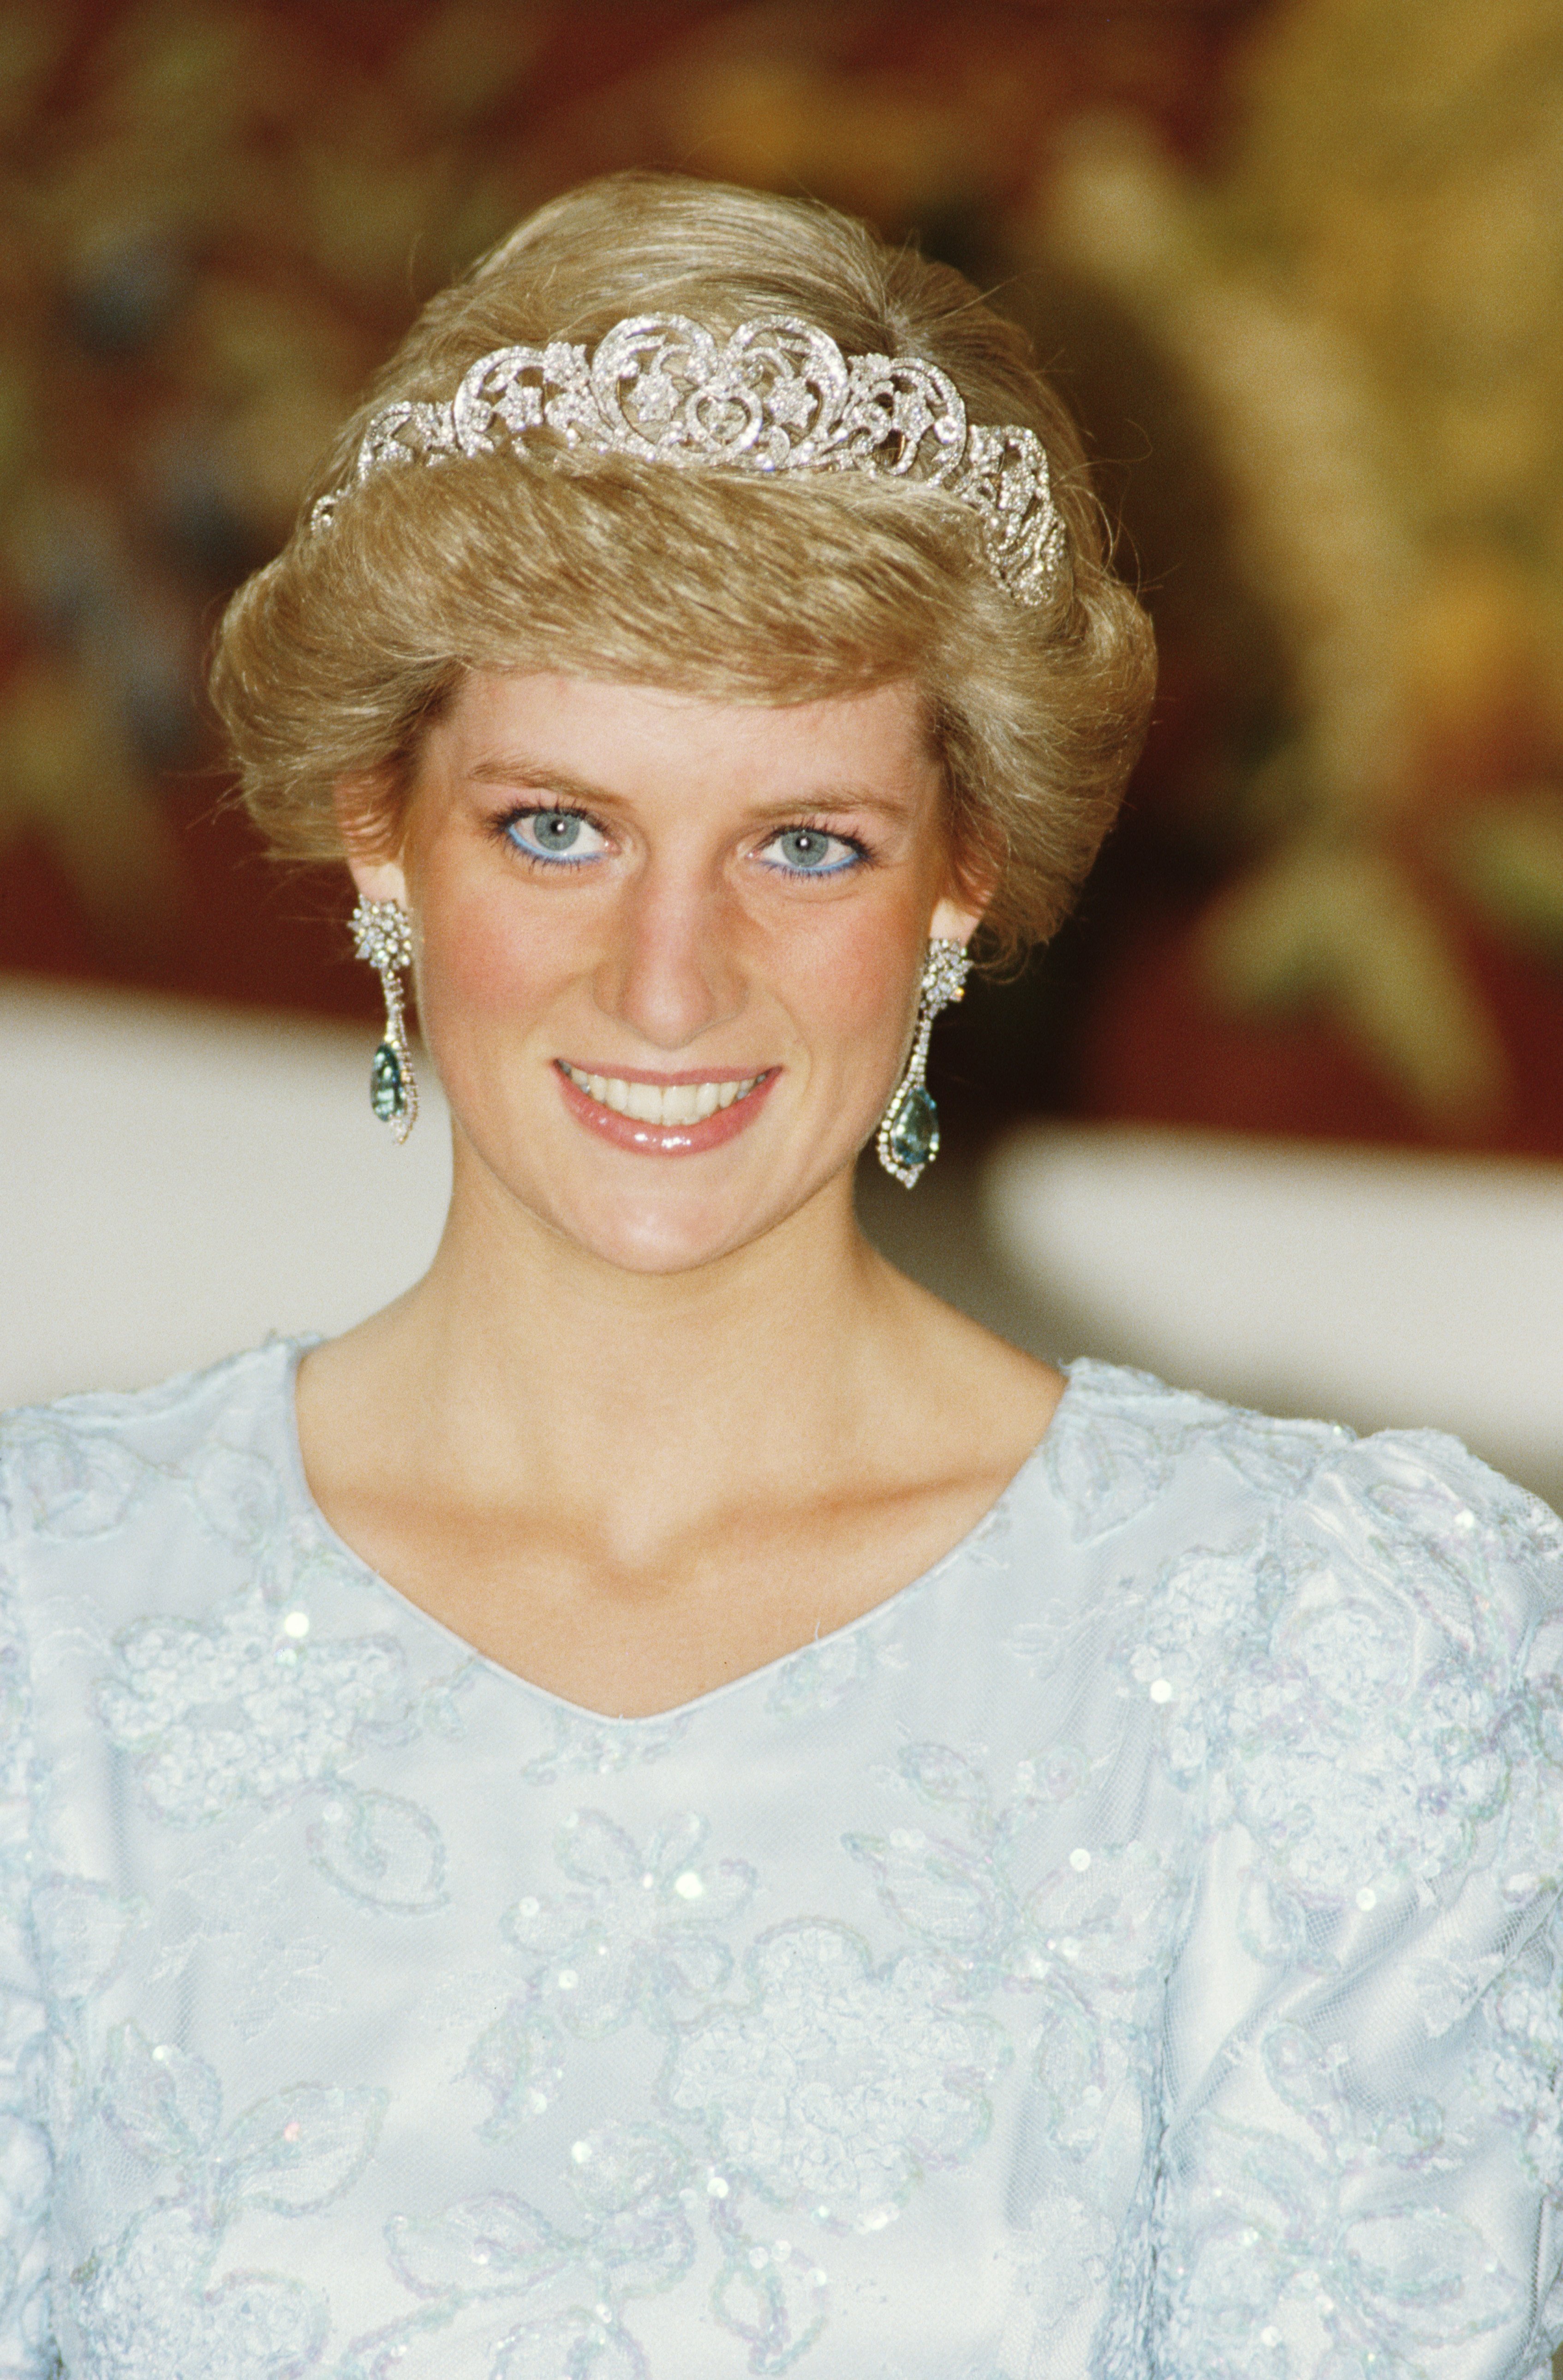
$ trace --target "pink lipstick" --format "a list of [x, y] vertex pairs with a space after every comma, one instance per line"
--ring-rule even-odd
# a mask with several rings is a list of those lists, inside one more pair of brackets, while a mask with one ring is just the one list
[[656, 1075], [640, 1069], [600, 1070], [560, 1059], [552, 1062], [566, 1106], [580, 1122], [605, 1140], [636, 1153], [675, 1156], [701, 1154], [736, 1137], [754, 1122], [781, 1070], [771, 1066], [752, 1076], [714, 1076], [696, 1071]]

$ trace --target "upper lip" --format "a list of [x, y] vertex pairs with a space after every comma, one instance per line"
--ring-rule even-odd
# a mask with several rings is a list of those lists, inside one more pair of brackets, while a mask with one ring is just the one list
[[762, 1064], [746, 1069], [730, 1068], [709, 1068], [665, 1072], [618, 1064], [611, 1064], [561, 1058], [557, 1062], [567, 1065], [577, 1074], [659, 1087], [753, 1081], [774, 1069]]

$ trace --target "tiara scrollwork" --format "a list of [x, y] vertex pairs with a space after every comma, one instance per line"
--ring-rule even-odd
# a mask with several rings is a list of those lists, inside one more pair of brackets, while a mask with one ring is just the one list
[[[1066, 530], [1052, 496], [1047, 454], [1031, 428], [970, 426], [962, 396], [949, 374], [918, 358], [848, 355], [821, 329], [783, 315], [743, 323], [725, 342], [686, 316], [653, 314], [627, 318], [610, 328], [592, 350], [562, 341], [497, 349], [474, 362], [448, 403], [399, 399], [370, 417], [357, 451], [352, 486], [390, 468], [525, 448], [533, 433], [548, 432], [564, 446], [693, 468], [725, 468], [769, 476], [810, 469], [854, 472], [938, 487], [978, 515], [995, 577], [1012, 599], [1032, 607], [1049, 600], [1064, 556]], [[321, 496], [309, 516], [316, 530], [327, 528], [349, 489]]]

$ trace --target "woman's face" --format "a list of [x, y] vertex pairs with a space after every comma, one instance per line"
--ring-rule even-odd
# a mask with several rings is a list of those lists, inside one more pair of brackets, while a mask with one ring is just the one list
[[404, 900], [416, 920], [418, 1016], [455, 1118], [459, 1196], [470, 1166], [545, 1225], [610, 1263], [643, 1273], [674, 1273], [750, 1243], [796, 1211], [847, 1167], [876, 1126], [902, 1064], [929, 934], [966, 941], [977, 913], [953, 888], [941, 820], [941, 775], [909, 686], [772, 709], [549, 674], [473, 674], [428, 735], [398, 862], [353, 865], [363, 892]]

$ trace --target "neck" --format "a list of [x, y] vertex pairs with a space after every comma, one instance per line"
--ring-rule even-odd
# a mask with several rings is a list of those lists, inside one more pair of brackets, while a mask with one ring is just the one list
[[466, 1635], [531, 1676], [539, 1660], [563, 1691], [600, 1708], [660, 1708], [801, 1640], [799, 1616], [830, 1626], [927, 1566], [989, 1504], [1045, 1429], [1063, 1383], [894, 1272], [859, 1234], [846, 1169], [793, 1217], [721, 1260], [677, 1275], [638, 1275], [593, 1260], [522, 1212], [459, 1182], [449, 1222], [430, 1273], [399, 1303], [306, 1357], [298, 1380], [299, 1431], [310, 1484], [352, 1546]]
[[482, 1503], [536, 1491], [547, 1500], [580, 1492], [647, 1512], [680, 1495], [700, 1500], [733, 1472], [738, 1448], [745, 1475], [822, 1461], [830, 1473], [882, 1412], [905, 1353], [905, 1300], [920, 1298], [864, 1240], [854, 1216], [850, 1169], [824, 1185], [804, 1208], [757, 1241], [705, 1266], [670, 1275], [631, 1272], [590, 1256], [506, 1202], [500, 1204], [458, 1163], [450, 1219], [430, 1274], [370, 1329], [392, 1334], [393, 1370], [423, 1414], [426, 1459]]

